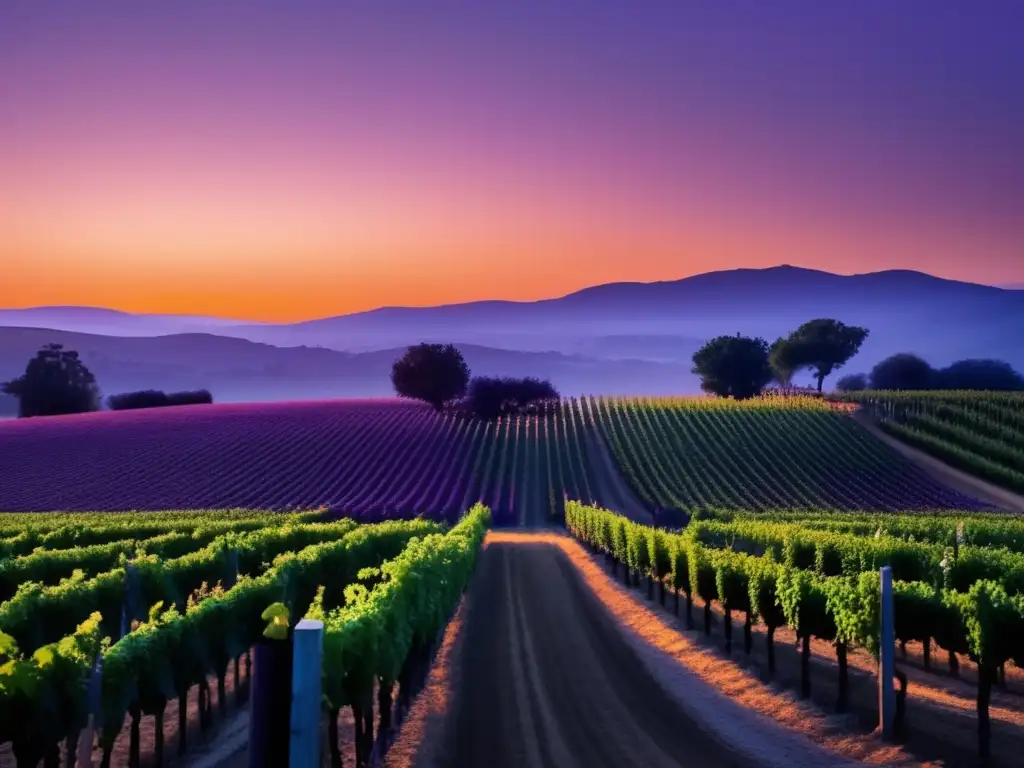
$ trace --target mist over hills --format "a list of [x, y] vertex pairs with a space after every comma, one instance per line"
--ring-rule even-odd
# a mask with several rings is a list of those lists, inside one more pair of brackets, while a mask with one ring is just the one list
[[[404, 347], [355, 354], [317, 347], [278, 347], [242, 339], [206, 334], [181, 334], [156, 337], [115, 337], [45, 329], [0, 327], [0, 381], [21, 375], [27, 361], [44, 343], [59, 343], [77, 351], [95, 375], [105, 395], [143, 389], [180, 390], [209, 389], [220, 402], [383, 396], [394, 395], [389, 378], [392, 364], [406, 351]], [[495, 376], [511, 374], [549, 378], [566, 394], [669, 394], [696, 389], [697, 381], [686, 364], [636, 360], [616, 361], [557, 353], [522, 352], [464, 344], [458, 345], [474, 374]]]
[[222, 400], [389, 394], [389, 367], [405, 346], [424, 340], [459, 344], [475, 373], [533, 375], [549, 378], [567, 393], [592, 392], [650, 394], [697, 392], [697, 379], [690, 372], [690, 356], [707, 338], [724, 333], [758, 335], [771, 341], [812, 317], [831, 317], [870, 328], [871, 335], [845, 372], [866, 371], [889, 354], [911, 350], [938, 367], [966, 357], [997, 357], [1024, 371], [1024, 292], [942, 279], [917, 272], [898, 270], [850, 276], [788, 266], [765, 269], [737, 269], [654, 283], [616, 283], [590, 287], [562, 297], [532, 302], [484, 301], [435, 307], [392, 307], [290, 324], [244, 323], [219, 318], [130, 314], [111, 310], [71, 307], [0, 310], [0, 355], [0, 377], [18, 374], [35, 348], [52, 339], [79, 350], [108, 392], [145, 387], [166, 389], [208, 387]]

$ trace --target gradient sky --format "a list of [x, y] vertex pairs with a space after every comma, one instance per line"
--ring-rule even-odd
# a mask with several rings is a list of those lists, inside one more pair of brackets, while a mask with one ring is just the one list
[[533, 1], [529, 2], [185, 0], [146, 2], [2, 0], [0, 15], [0, 306], [83, 304], [146, 312], [193, 313], [262, 320], [298, 320], [388, 305], [427, 305], [485, 298], [534, 299], [609, 281], [673, 279], [714, 269], [787, 263], [849, 273], [901, 267], [984, 283], [1024, 282], [1024, 2], [921, 0], [834, 2]]

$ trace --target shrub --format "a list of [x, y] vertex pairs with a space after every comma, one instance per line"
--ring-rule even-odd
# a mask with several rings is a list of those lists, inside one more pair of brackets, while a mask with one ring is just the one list
[[156, 390], [144, 390], [109, 396], [107, 403], [110, 410], [126, 410], [185, 405], [213, 404], [213, 395], [207, 390], [187, 391], [168, 393]]

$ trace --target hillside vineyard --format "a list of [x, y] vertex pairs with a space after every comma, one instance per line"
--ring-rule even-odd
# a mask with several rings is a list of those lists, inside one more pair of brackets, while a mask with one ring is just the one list
[[424, 514], [451, 522], [478, 500], [492, 508], [495, 524], [542, 523], [562, 518], [565, 497], [622, 509], [627, 499], [648, 510], [823, 508], [887, 511], [938, 508], [979, 509], [983, 505], [943, 486], [858, 427], [841, 408], [813, 398], [759, 399], [738, 404], [704, 398], [622, 399], [589, 397], [566, 400], [537, 414], [485, 423], [407, 402], [380, 400], [197, 406], [0, 423], [0, 511], [105, 511], [220, 508], [275, 510], [327, 508], [369, 522]]

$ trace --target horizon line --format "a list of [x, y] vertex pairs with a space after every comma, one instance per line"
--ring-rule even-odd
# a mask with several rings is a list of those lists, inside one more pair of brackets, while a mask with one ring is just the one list
[[483, 304], [506, 304], [527, 305], [563, 299], [589, 290], [612, 286], [639, 285], [656, 285], [679, 282], [708, 275], [735, 272], [764, 272], [783, 269], [817, 273], [839, 277], [860, 277], [893, 273], [912, 273], [944, 281], [1007, 290], [1024, 290], [1024, 283], [989, 284], [951, 278], [919, 270], [895, 268], [865, 272], [833, 272], [812, 267], [783, 263], [767, 267], [738, 267], [690, 274], [679, 277], [660, 280], [640, 281], [618, 281], [587, 285], [565, 294], [522, 300], [495, 298], [485, 298], [446, 304], [400, 305], [384, 305], [367, 309], [289, 321], [278, 321], [188, 313], [162, 312], [136, 312], [109, 306], [63, 304], [0, 307], [0, 312], [18, 312], [52, 310], [87, 310], [105, 312], [137, 318], [172, 318], [219, 321], [231, 324], [227, 327], [250, 325], [277, 326], [289, 326], [367, 314], [390, 310], [438, 309], [450, 307], [464, 307]]

